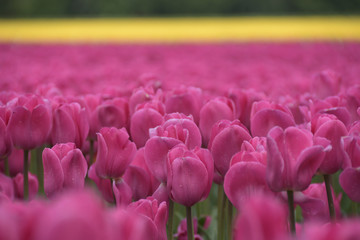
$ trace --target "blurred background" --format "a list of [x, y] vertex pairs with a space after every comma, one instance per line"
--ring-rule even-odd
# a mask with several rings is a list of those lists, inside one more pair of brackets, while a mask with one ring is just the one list
[[206, 1], [196, 0], [183, 0], [179, 1], [159, 0], [106, 0], [102, 1], [96, 0], [0, 0], [0, 18], [58, 18], [81, 17], [158, 17], [181, 16], [231, 16], [248, 15], [252, 16], [261, 15], [358, 15], [360, 12], [360, 0], [269, 0], [265, 1], [261, 0], [210, 0]]

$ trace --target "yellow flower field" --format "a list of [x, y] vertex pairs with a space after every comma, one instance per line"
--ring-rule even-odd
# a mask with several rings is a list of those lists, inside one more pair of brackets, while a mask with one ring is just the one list
[[230, 18], [138, 18], [116, 19], [72, 19], [12, 20], [0, 20], [0, 42], [93, 42], [138, 43], [149, 42], [147, 43], [165, 42], [169, 43], [196, 42], [265, 41], [285, 41], [302, 40], [306, 41], [339, 40], [356, 41], [360, 40], [360, 17], [234, 17]]

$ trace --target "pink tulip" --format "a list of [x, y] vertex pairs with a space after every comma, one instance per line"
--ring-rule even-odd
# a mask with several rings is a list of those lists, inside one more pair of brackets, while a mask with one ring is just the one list
[[228, 120], [223, 120], [216, 123], [213, 127], [209, 144], [209, 149], [211, 152], [214, 160], [215, 168], [220, 174], [220, 175], [224, 177], [230, 166], [230, 161], [234, 154], [235, 154], [241, 150], [241, 146], [243, 142], [252, 139], [246, 128], [237, 120], [231, 122]]
[[290, 127], [284, 130], [279, 127], [274, 127], [269, 132], [267, 138], [267, 162], [266, 179], [270, 189], [276, 192], [288, 190], [301, 191], [306, 189], [310, 185], [312, 177], [317, 171], [324, 159], [325, 153], [324, 147], [320, 145], [315, 145], [312, 133], [307, 130], [294, 127]]
[[117, 179], [112, 181], [112, 189], [116, 203], [117, 206], [126, 206], [131, 203], [132, 197], [132, 191], [129, 185], [121, 178]]
[[[328, 222], [330, 220], [329, 215], [329, 209], [327, 195], [325, 185], [324, 183], [314, 183], [309, 186], [306, 190], [301, 193], [295, 193], [294, 199], [295, 203], [297, 203], [301, 206], [302, 210], [302, 215], [305, 221], [315, 220], [320, 221]], [[336, 198], [335, 194], [333, 190], [332, 191], [337, 220], [341, 218], [340, 201], [341, 203], [341, 194]]]
[[146, 170], [140, 167], [129, 165], [123, 177], [124, 180], [129, 186], [133, 195], [132, 194], [132, 198], [136, 201], [140, 199], [145, 198], [150, 195], [151, 188], [151, 184], [150, 177]]
[[129, 106], [130, 116], [131, 116], [135, 113], [137, 106], [147, 102], [152, 101], [152, 100], [161, 97], [156, 95], [153, 88], [151, 87], [140, 87], [142, 88], [135, 89], [129, 99]]
[[136, 153], [136, 147], [134, 143], [129, 140], [129, 136], [124, 128], [120, 129], [114, 128], [102, 128], [97, 135], [98, 145], [96, 172], [99, 177], [104, 178], [116, 179], [122, 177], [131, 161], [132, 161]]
[[201, 134], [199, 129], [190, 116], [188, 117], [182, 114], [176, 114], [172, 113], [174, 114], [169, 114], [164, 116], [165, 122], [157, 127], [149, 130], [150, 137], [158, 136], [163, 137], [169, 137], [177, 139], [183, 142], [189, 149], [193, 149], [196, 147], [201, 147]]
[[58, 144], [51, 148], [45, 148], [42, 155], [43, 159], [44, 175], [44, 190], [47, 196], [51, 196], [59, 192], [63, 189], [78, 188], [84, 187], [84, 181], [87, 171], [87, 163], [81, 151], [75, 147], [75, 143], [69, 143], [65, 144]]
[[111, 179], [104, 179], [99, 177], [96, 173], [95, 166], [96, 166], [96, 162], [90, 166], [88, 173], [88, 177], [92, 180], [93, 180], [96, 185], [102, 196], [106, 201], [110, 203], [114, 203], [115, 201], [114, 195], [113, 193]]
[[[177, 229], [177, 233], [173, 235], [179, 240], [187, 240], [187, 224], [186, 219], [182, 219]], [[194, 236], [194, 240], [203, 240], [203, 238], [198, 233], [198, 225], [199, 223], [197, 218], [193, 218], [193, 226]], [[209, 227], [211, 220], [211, 219], [208, 215], [205, 219], [204, 226], [202, 226], [205, 230]]]
[[15, 193], [12, 179], [2, 173], [0, 173], [0, 204], [2, 200], [2, 199], [7, 198], [5, 199], [13, 200], [15, 195]]
[[318, 117], [316, 121], [312, 121], [312, 126], [314, 133], [314, 137], [320, 137], [328, 139], [331, 143], [332, 149], [326, 153], [323, 163], [320, 165], [319, 170], [322, 174], [333, 174], [339, 170], [346, 165], [349, 160], [344, 150], [343, 144], [341, 142], [341, 138], [349, 133], [348, 132], [345, 125], [333, 115], [324, 114]]
[[[24, 184], [24, 177], [22, 173], [18, 173], [13, 180], [14, 186], [15, 194], [18, 199], [23, 199], [24, 197], [24, 188], [23, 190]], [[28, 174], [29, 188], [29, 200], [31, 200], [35, 198], [38, 192], [39, 186], [38, 180], [36, 176], [30, 173]]]
[[166, 113], [180, 112], [186, 115], [192, 115], [196, 124], [199, 122], [199, 116], [200, 110], [203, 104], [202, 92], [201, 89], [193, 87], [187, 87], [183, 86], [178, 89], [174, 89], [173, 91], [168, 92], [167, 96], [165, 101]]
[[200, 113], [200, 118], [199, 127], [201, 131], [203, 138], [203, 142], [206, 146], [210, 139], [211, 130], [214, 124], [220, 120], [234, 120], [235, 116], [235, 108], [234, 103], [230, 99], [223, 97], [218, 97], [208, 102], [201, 108]]
[[17, 98], [15, 102], [11, 105], [12, 110], [12, 114], [9, 120], [8, 127], [9, 132], [11, 136], [14, 146], [26, 150], [30, 150], [34, 148], [38, 147], [44, 144], [48, 138], [51, 130], [52, 125], [52, 121], [51, 112], [48, 105], [44, 100], [37, 96], [33, 95], [28, 97], [22, 96]]
[[82, 148], [87, 137], [89, 132], [89, 121], [87, 113], [84, 107], [82, 109], [78, 103], [62, 104], [56, 108], [53, 113], [53, 126], [51, 134], [52, 144], [61, 143], [74, 142], [77, 148]]
[[11, 114], [10, 110], [4, 106], [1, 106], [0, 104], [0, 159], [4, 159], [5, 157], [9, 156], [13, 148], [13, 145], [9, 131], [7, 127], [10, 114]]
[[313, 81], [312, 82], [312, 91], [317, 97], [322, 98], [326, 98], [324, 97], [335, 95], [340, 91], [342, 78], [335, 72], [331, 70], [325, 70], [316, 75], [315, 76]]
[[251, 240], [288, 240], [291, 238], [288, 236], [287, 223], [287, 216], [286, 207], [280, 203], [272, 197], [260, 195], [258, 196], [254, 196], [246, 201], [241, 209], [240, 213], [236, 221], [234, 233], [234, 240], [240, 240], [244, 239]]
[[294, 126], [295, 122], [294, 118], [290, 110], [287, 108], [278, 104], [273, 103], [266, 101], [261, 101], [253, 103], [252, 107], [250, 120], [251, 130], [252, 136], [266, 136], [270, 129], [274, 127], [274, 126], [278, 126], [285, 129], [290, 126]]
[[135, 143], [138, 148], [143, 147], [149, 138], [149, 129], [157, 126], [163, 123], [164, 119], [163, 118], [165, 108], [162, 103], [158, 102], [151, 102], [146, 104], [138, 106], [136, 112], [132, 115], [130, 125], [130, 131], [132, 139]]
[[[23, 171], [24, 159], [23, 161], [24, 155], [24, 150], [14, 148], [11, 153], [8, 157], [9, 170], [10, 176], [14, 177], [15, 176], [19, 173], [22, 173]], [[28, 158], [28, 164], [30, 164], [30, 153], [29, 151]]]
[[157, 231], [157, 236], [159, 237], [155, 238], [159, 240], [163, 240], [167, 239], [166, 234], [166, 225], [168, 214], [167, 206], [165, 202], [161, 202], [159, 205], [157, 200], [150, 198], [146, 198], [148, 199], [143, 199], [139, 200], [136, 202], [131, 203], [127, 208], [129, 211], [133, 211], [139, 214], [141, 214], [147, 217], [152, 220], [156, 227]]
[[108, 100], [106, 100], [98, 104], [96, 108], [91, 114], [90, 123], [91, 121], [91, 136], [95, 136], [96, 133], [100, 131], [100, 129], [104, 127], [108, 127], [123, 128], [123, 127], [128, 128], [129, 122], [129, 110], [128, 103], [125, 99], [121, 98], [115, 98]]
[[242, 150], [232, 157], [229, 171], [226, 173], [224, 181], [224, 190], [228, 198], [237, 209], [240, 209], [241, 203], [255, 194], [262, 193], [272, 194], [266, 182], [266, 139], [256, 137], [249, 142], [245, 141], [242, 146]]
[[188, 207], [190, 207], [196, 203], [207, 198], [211, 188], [213, 177], [213, 163], [211, 155], [209, 151], [205, 149], [197, 148], [191, 151], [187, 150], [183, 144], [174, 148], [168, 153], [167, 168], [168, 169], [167, 186], [170, 197], [176, 202]]

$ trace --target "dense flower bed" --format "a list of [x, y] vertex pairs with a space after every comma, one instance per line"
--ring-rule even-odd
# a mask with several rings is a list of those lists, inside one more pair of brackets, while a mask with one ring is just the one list
[[[47, 45], [0, 45], [0, 203], [0, 239], [172, 239], [294, 239], [359, 239], [360, 235], [357, 205], [360, 200], [360, 84], [360, 43], [308, 43], [270, 44], [253, 44], [183, 45]], [[187, 219], [180, 222], [186, 211]]]

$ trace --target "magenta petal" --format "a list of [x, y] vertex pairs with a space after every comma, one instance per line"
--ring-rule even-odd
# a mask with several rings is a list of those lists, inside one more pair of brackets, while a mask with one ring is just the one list
[[158, 187], [154, 192], [152, 196], [155, 199], [159, 202], [168, 202], [169, 198], [169, 196], [167, 195], [169, 195], [167, 187], [163, 183], [158, 186]]
[[312, 178], [323, 161], [325, 154], [325, 153], [322, 146], [317, 145], [317, 146], [310, 147], [304, 150], [300, 155], [295, 166], [295, 172], [293, 176], [294, 178], [293, 183], [294, 181], [294, 190], [297, 191], [301, 191], [305, 189], [310, 185]]
[[162, 182], [166, 182], [167, 176], [167, 166], [166, 162], [168, 151], [178, 144], [182, 143], [181, 141], [173, 138], [168, 138], [155, 136], [150, 139], [146, 142], [145, 149], [145, 161], [149, 169], [155, 177], [157, 179]]
[[32, 112], [30, 121], [31, 131], [31, 141], [34, 145], [34, 147], [32, 148], [38, 147], [44, 144], [46, 141], [50, 133], [52, 126], [52, 119], [49, 110], [44, 105], [40, 105], [36, 107], [35, 107], [33, 111]]
[[339, 182], [344, 191], [349, 197], [352, 200], [356, 202], [360, 202], [360, 169], [351, 168], [347, 168], [340, 174], [339, 178]]
[[[18, 173], [13, 180], [16, 194], [19, 199], [23, 199], [24, 197], [24, 177], [22, 173]], [[31, 200], [35, 198], [38, 192], [39, 185], [38, 180], [36, 176], [30, 173], [28, 174], [29, 192], [29, 199]]]
[[284, 168], [285, 168], [284, 164], [284, 160], [282, 156], [274, 139], [273, 138], [268, 136], [267, 139], [267, 161], [266, 180], [271, 190], [278, 192], [283, 190], [283, 180]]
[[96, 173], [95, 166], [96, 163], [89, 168], [88, 177], [92, 180], [94, 181], [97, 186], [103, 197], [107, 202], [112, 203], [114, 202], [114, 198], [111, 181], [110, 179], [103, 179], [99, 177]]
[[242, 202], [247, 199], [252, 195], [259, 192], [270, 191], [266, 183], [265, 176], [266, 172], [266, 168], [263, 164], [255, 162], [239, 162], [232, 166], [229, 170], [225, 176], [224, 183], [224, 190], [229, 199], [238, 210]]
[[200, 161], [196, 159], [189, 157], [183, 157], [181, 158], [176, 158], [172, 163], [172, 186], [171, 190], [170, 195], [174, 201], [183, 205], [189, 207], [193, 205], [202, 199], [204, 189], [208, 188], [207, 187], [208, 174], [205, 165]]
[[205, 190], [202, 200], [205, 200], [208, 196], [210, 192], [212, 186], [214, 174], [214, 162], [211, 154], [209, 150], [200, 148], [196, 148], [198, 149], [195, 149], [195, 153], [204, 164], [206, 166], [208, 174], [208, 180], [207, 187]]
[[133, 194], [132, 198], [136, 201], [140, 199], [145, 198], [149, 195], [151, 188], [151, 184], [150, 177], [146, 171], [140, 167], [130, 165], [127, 169], [123, 177], [124, 181], [128, 184], [131, 189]]
[[75, 140], [76, 133], [76, 129], [74, 121], [69, 113], [62, 108], [60, 107], [54, 111], [53, 118], [53, 126], [51, 136], [53, 146], [57, 143], [61, 143], [74, 142]]
[[20, 148], [27, 150], [31, 150], [34, 146], [31, 142], [30, 129], [30, 122], [31, 112], [24, 108], [24, 107], [19, 106], [15, 108], [14, 108], [11, 116], [9, 120], [8, 127], [9, 132], [13, 141], [14, 146]]
[[59, 160], [54, 151], [48, 148], [45, 148], [42, 155], [43, 159], [44, 177], [44, 189], [45, 193], [48, 197], [58, 192], [62, 189], [64, 182], [64, 174]]
[[82, 153], [79, 149], [74, 149], [74, 150], [68, 153], [61, 161], [61, 165], [63, 170], [64, 176], [64, 187], [69, 188], [80, 188], [84, 187], [86, 172], [87, 174], [87, 163]]
[[132, 194], [131, 189], [125, 181], [121, 179], [117, 180], [116, 179], [113, 183], [113, 190], [116, 201], [116, 205], [119, 206], [126, 206], [131, 203]]
[[289, 155], [290, 159], [296, 160], [304, 149], [313, 145], [313, 141], [312, 139], [313, 137], [311, 133], [312, 132], [304, 131], [301, 129], [294, 127], [289, 127], [284, 131], [285, 137], [286, 148]]
[[166, 202], [161, 202], [157, 210], [157, 212], [154, 219], [155, 226], [157, 227], [159, 240], [165, 240], [167, 239], [166, 232], [166, 225], [168, 217], [168, 213], [167, 206]]
[[[15, 195], [14, 189], [13, 182], [11, 178], [0, 172], [0, 195], [2, 194], [11, 200], [15, 199], [14, 198], [14, 193]], [[1, 200], [0, 198], [0, 202], [1, 204]]]

